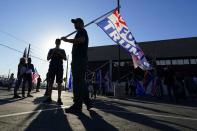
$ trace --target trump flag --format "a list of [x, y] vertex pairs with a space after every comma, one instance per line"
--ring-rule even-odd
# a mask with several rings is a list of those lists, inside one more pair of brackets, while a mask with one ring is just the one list
[[[136, 43], [136, 42], [132, 34], [129, 30], [127, 26], [125, 21], [122, 18], [118, 11], [119, 10], [115, 10], [111, 15], [98, 22], [97, 24], [111, 39], [125, 49], [132, 57], [134, 65], [134, 67], [139, 67], [144, 70], [150, 70], [151, 68], [151, 66], [147, 61], [142, 50], [141, 49]], [[134, 58], [136, 59], [133, 59]]]

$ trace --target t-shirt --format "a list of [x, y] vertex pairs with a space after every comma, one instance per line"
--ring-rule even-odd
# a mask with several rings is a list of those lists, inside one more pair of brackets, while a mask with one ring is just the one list
[[86, 40], [82, 43], [76, 44], [75, 43], [73, 44], [72, 53], [72, 59], [73, 61], [82, 59], [84, 59], [82, 58], [87, 59], [87, 53], [89, 40], [87, 32], [85, 29], [82, 29], [78, 31], [75, 37], [75, 38], [79, 38], [84, 37], [85, 39]]
[[32, 64], [28, 64], [26, 65], [27, 67], [26, 74], [32, 74], [32, 72], [35, 72], [34, 65]]
[[41, 78], [37, 78], [37, 83], [40, 84], [41, 82]]
[[20, 64], [18, 67], [18, 72], [19, 70], [18, 77], [20, 76], [24, 76], [25, 72], [26, 74], [27, 68], [25, 65]]
[[[51, 59], [50, 64], [62, 65], [63, 63], [63, 56], [66, 57], [66, 54], [64, 49], [56, 48], [52, 48], [54, 49], [50, 49], [48, 53], [48, 56], [51, 56]], [[60, 55], [61, 54], [63, 55]]]

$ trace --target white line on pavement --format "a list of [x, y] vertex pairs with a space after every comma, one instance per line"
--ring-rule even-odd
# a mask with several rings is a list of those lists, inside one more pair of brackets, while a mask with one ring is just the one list
[[55, 110], [67, 108], [69, 106], [63, 106], [61, 107], [53, 108], [40, 110], [30, 111], [26, 112], [16, 113], [4, 115], [0, 115], [0, 118], [9, 117], [21, 115], [29, 114], [34, 113], [38, 113], [46, 111], [50, 111]]
[[175, 116], [165, 115], [153, 114], [147, 113], [137, 112], [133, 113], [135, 112], [123, 111], [112, 110], [104, 109], [98, 109], [101, 111], [116, 112], [122, 113], [133, 114], [137, 114], [146, 116], [161, 117], [171, 118], [178, 119], [186, 120], [197, 121], [197, 118], [182, 117]]
[[[67, 108], [70, 106], [64, 106], [60, 107], [54, 108], [39, 110], [31, 111], [26, 112], [16, 113], [4, 115], [0, 115], [0, 118], [9, 117], [22, 115], [34, 113], [38, 113], [48, 111], [56, 110], [61, 109]], [[186, 120], [197, 121], [197, 118], [181, 117], [176, 116], [164, 115], [155, 114], [145, 113], [140, 112], [138, 113], [135, 112], [135, 114], [137, 114], [147, 116], [159, 117], [168, 118], [179, 119]], [[126, 113], [130, 114], [134, 112], [124, 111], [111, 110], [103, 109], [99, 109], [99, 111], [104, 111], [113, 112]], [[97, 108], [96, 110], [98, 110]]]

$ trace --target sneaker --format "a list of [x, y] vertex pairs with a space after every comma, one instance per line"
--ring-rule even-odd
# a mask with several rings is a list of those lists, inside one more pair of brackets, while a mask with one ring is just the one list
[[22, 97], [18, 95], [14, 95], [13, 98], [20, 98]]
[[45, 103], [51, 103], [52, 101], [52, 100], [49, 96], [47, 99], [42, 102]]
[[94, 107], [93, 106], [93, 105], [90, 101], [90, 103], [86, 105], [88, 111], [89, 110]]
[[44, 96], [48, 96], [48, 94], [45, 90]]
[[27, 97], [34, 97], [32, 95], [28, 94]]
[[57, 102], [58, 105], [63, 105], [62, 101], [60, 100], [62, 99], [58, 99]]
[[66, 109], [65, 110], [66, 113], [81, 113], [82, 111], [82, 109], [81, 108], [77, 108], [77, 106], [73, 105], [72, 106]]

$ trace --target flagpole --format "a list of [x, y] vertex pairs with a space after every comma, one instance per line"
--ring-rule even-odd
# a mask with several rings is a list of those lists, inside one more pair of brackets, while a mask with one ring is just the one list
[[[114, 9], [108, 12], [93, 20], [85, 25], [84, 24], [84, 28], [94, 23], [105, 16], [113, 12], [117, 9], [119, 10], [120, 6], [119, 6]], [[68, 37], [76, 33], [77, 31], [76, 30], [71, 33], [65, 36], [66, 37]]]
[[[118, 44], [118, 82], [120, 82], [120, 59], [121, 61], [120, 56], [120, 44]], [[117, 4], [119, 15], [120, 13], [120, 2], [121, 1], [117, 0]]]
[[66, 72], [66, 76], [65, 87], [65, 91], [67, 89], [67, 85], [68, 73], [68, 67], [69, 55], [67, 57], [67, 61]]
[[27, 58], [29, 58], [30, 51], [31, 47], [31, 44], [29, 44], [28, 49]]

